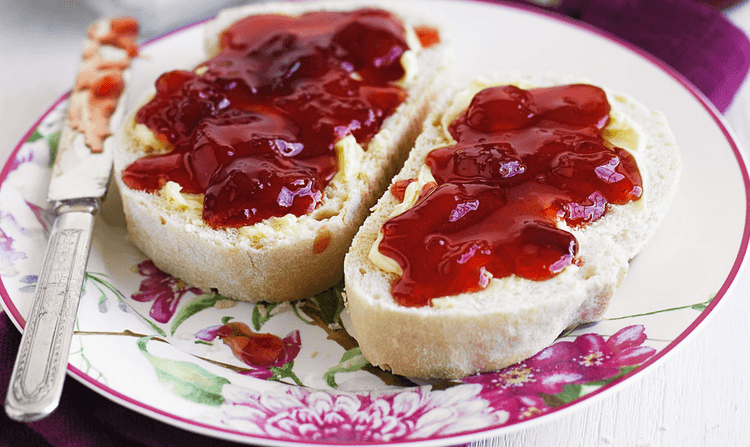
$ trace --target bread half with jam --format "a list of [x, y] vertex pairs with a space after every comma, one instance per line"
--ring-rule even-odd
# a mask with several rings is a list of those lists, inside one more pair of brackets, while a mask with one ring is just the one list
[[408, 13], [344, 2], [262, 3], [226, 10], [205, 25], [206, 60], [190, 71], [176, 70], [162, 74], [139, 108], [126, 121], [114, 169], [122, 197], [130, 240], [161, 269], [189, 284], [236, 300], [278, 302], [307, 298], [336, 284], [343, 277], [343, 259], [354, 235], [393, 175], [400, 169], [421, 128], [430, 101], [435, 97], [450, 57], [438, 29]]
[[680, 155], [664, 116], [645, 107], [628, 96], [608, 89], [554, 74], [526, 76], [500, 74], [476, 80], [462, 90], [445, 96], [430, 114], [411, 154], [356, 236], [345, 262], [346, 298], [353, 332], [367, 361], [397, 374], [418, 378], [458, 378], [485, 371], [496, 370], [528, 358], [549, 345], [567, 326], [599, 320], [627, 273], [630, 260], [641, 250], [665, 216], [676, 190], [681, 168]]

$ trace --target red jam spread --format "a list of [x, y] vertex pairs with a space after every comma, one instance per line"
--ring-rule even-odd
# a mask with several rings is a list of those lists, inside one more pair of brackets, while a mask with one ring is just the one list
[[[106, 32], [101, 32], [98, 22], [89, 27], [87, 44], [83, 53], [83, 59], [71, 97], [71, 102], [68, 112], [68, 122], [71, 127], [83, 133], [86, 145], [94, 153], [102, 153], [104, 140], [111, 134], [109, 122], [116, 109], [121, 95], [125, 87], [122, 72], [129, 67], [131, 59], [138, 54], [136, 41], [139, 30], [139, 23], [134, 18], [124, 17], [109, 20]], [[111, 60], [103, 58], [100, 54], [101, 47], [106, 45], [121, 49], [125, 54], [121, 59]]]
[[639, 199], [642, 194], [642, 182], [635, 160], [626, 150], [608, 144], [601, 135], [609, 120], [610, 106], [603, 90], [589, 85], [568, 85], [527, 90], [506, 86], [488, 88], [476, 94], [469, 106], [448, 128], [457, 144], [431, 151], [426, 160], [438, 185], [423, 191], [415, 206], [385, 222], [379, 251], [398, 262], [404, 275], [393, 284], [393, 296], [402, 306], [428, 306], [433, 298], [481, 290], [487, 286], [491, 277], [500, 278], [513, 275], [532, 280], [546, 280], [576, 261], [578, 242], [572, 234], [556, 227], [556, 222], [563, 220], [572, 227], [584, 226], [606, 214], [608, 204], [623, 204]]
[[146, 125], [160, 138], [174, 145], [169, 153], [138, 159], [123, 172], [123, 180], [131, 188], [156, 192], [167, 180], [179, 183], [185, 193], [204, 193], [203, 219], [214, 228], [251, 225], [272, 216], [303, 215], [313, 210], [321, 201], [324, 189], [338, 170], [334, 143], [351, 133], [360, 143], [368, 142], [379, 130], [383, 122], [405, 98], [405, 91], [393, 83], [405, 75], [399, 58], [408, 49], [403, 26], [391, 13], [373, 8], [346, 12], [312, 12], [295, 17], [283, 15], [250, 16], [231, 26], [220, 37], [220, 54], [199, 66], [194, 72], [175, 71], [164, 74], [156, 81], [156, 96], [136, 113], [136, 122]]

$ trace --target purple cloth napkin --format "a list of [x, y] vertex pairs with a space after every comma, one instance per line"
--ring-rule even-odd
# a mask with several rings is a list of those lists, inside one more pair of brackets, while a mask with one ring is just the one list
[[[562, 0], [557, 6], [547, 9], [593, 25], [617, 36], [649, 52], [681, 73], [711, 100], [721, 112], [725, 110], [744, 79], [750, 65], [750, 42], [745, 34], [728, 21], [719, 11], [691, 0]], [[60, 406], [48, 419], [28, 424], [17, 423], [8, 419], [4, 411], [0, 412], [0, 446], [98, 446], [183, 446], [209, 444], [215, 447], [234, 444], [181, 430], [139, 414], [110, 401], [72, 379], [67, 378]], [[20, 336], [6, 314], [0, 310], [0, 397], [5, 397]], [[533, 6], [528, 0], [504, 0], [509, 2]]]
[[[724, 112], [742, 83], [750, 67], [750, 42], [744, 32], [727, 20], [721, 12], [696, 0], [562, 0], [555, 7], [543, 8], [595, 26], [645, 50], [679, 72], [703, 93], [720, 111]], [[536, 0], [506, 0], [512, 3], [534, 6]]]

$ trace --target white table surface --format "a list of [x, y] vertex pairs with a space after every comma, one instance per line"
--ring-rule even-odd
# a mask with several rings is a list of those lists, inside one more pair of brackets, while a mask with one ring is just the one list
[[[571, 446], [729, 446], [750, 445], [750, 381], [747, 376], [750, 369], [750, 273], [745, 269], [719, 307], [693, 336], [647, 371], [612, 393], [594, 401], [585, 408], [501, 437], [476, 443], [482, 446], [566, 447]], [[0, 160], [5, 160], [17, 143], [40, 116], [73, 82], [78, 64], [82, 31], [98, 14], [79, 0], [0, 0]], [[750, 149], [750, 82], [746, 83], [724, 116], [740, 147]], [[726, 12], [727, 16], [750, 34], [750, 1]]]

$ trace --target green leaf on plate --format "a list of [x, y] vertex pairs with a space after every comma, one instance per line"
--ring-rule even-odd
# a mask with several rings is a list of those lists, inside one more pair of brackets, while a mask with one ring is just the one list
[[710, 298], [708, 300], [701, 303], [694, 304], [691, 308], [694, 310], [701, 311], [705, 310], [711, 302], [712, 302], [716, 295], [712, 294]]
[[556, 395], [559, 400], [564, 403], [569, 403], [577, 399], [581, 396], [581, 392], [582, 388], [580, 384], [568, 384], [563, 387], [563, 391]]
[[147, 344], [153, 336], [139, 338], [137, 344], [141, 352], [149, 361], [153, 367], [161, 384], [178, 396], [196, 403], [214, 406], [218, 406], [225, 402], [221, 394], [221, 390], [223, 386], [230, 383], [228, 379], [214, 374], [203, 368], [193, 363], [168, 359], [156, 356], [148, 352]]
[[335, 374], [342, 372], [352, 372], [360, 370], [370, 364], [363, 356], [359, 347], [355, 347], [345, 352], [342, 357], [338, 365], [331, 368], [325, 373], [323, 377], [327, 384], [332, 388], [337, 388], [338, 386], [335, 380]]
[[204, 294], [192, 300], [182, 307], [175, 317], [171, 327], [171, 333], [173, 336], [178, 327], [186, 320], [200, 311], [213, 307], [219, 300], [224, 299], [220, 294]]
[[32, 143], [44, 138], [44, 136], [40, 133], [38, 129], [35, 129], [32, 133], [27, 139], [26, 142], [28, 143]]
[[564, 386], [561, 392], [553, 395], [549, 394], [540, 394], [546, 405], [555, 408], [567, 404], [576, 400], [582, 396], [582, 386], [579, 384], [569, 384]]
[[49, 146], [50, 152], [50, 168], [54, 163], [59, 144], [61, 135], [61, 131], [60, 131], [49, 134], [46, 138]]
[[331, 325], [331, 324], [336, 325], [340, 324], [340, 315], [344, 308], [344, 300], [342, 295], [343, 289], [343, 282], [340, 282], [331, 288], [311, 298], [319, 310], [320, 316], [326, 324]]
[[258, 303], [254, 305], [252, 316], [252, 322], [253, 326], [256, 331], [260, 331], [263, 325], [272, 317], [272, 313], [273, 309], [278, 305], [276, 304], [264, 304]]
[[281, 367], [270, 367], [269, 370], [273, 373], [272, 377], [267, 380], [283, 381], [281, 379], [285, 378], [289, 378], [293, 380], [298, 386], [303, 386], [302, 382], [301, 382], [297, 376], [293, 371], [294, 361], [292, 361], [287, 363]]

